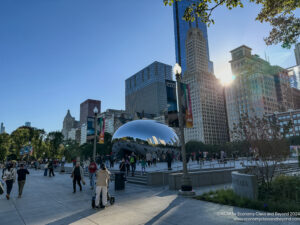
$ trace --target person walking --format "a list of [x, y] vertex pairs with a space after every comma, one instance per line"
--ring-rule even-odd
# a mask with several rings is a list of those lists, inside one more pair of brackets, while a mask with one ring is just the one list
[[126, 175], [127, 177], [130, 171], [130, 164], [129, 160], [130, 162], [129, 156], [126, 155], [125, 158], [126, 171]]
[[172, 170], [171, 166], [172, 160], [172, 155], [170, 151], [171, 150], [169, 150], [166, 155], [166, 159], [168, 167], [168, 170]]
[[156, 166], [157, 159], [157, 155], [155, 151], [152, 155], [153, 165]]
[[101, 208], [105, 208], [105, 207], [107, 203], [107, 189], [110, 177], [110, 173], [107, 169], [105, 165], [106, 164], [101, 164], [101, 168], [97, 173], [96, 191], [96, 195], [95, 204], [97, 208], [99, 208], [100, 200], [100, 195], [102, 192], [102, 203]]
[[80, 162], [77, 162], [75, 167], [73, 169], [71, 176], [72, 179], [73, 177], [73, 193], [76, 193], [76, 181], [79, 187], [80, 187], [80, 191], [82, 191], [82, 187], [81, 182], [81, 180], [84, 185], [85, 183], [84, 178], [84, 174], [83, 169], [80, 165]]
[[149, 167], [151, 166], [152, 156], [150, 152], [147, 152], [146, 155], [146, 160], [148, 164], [148, 168]]
[[44, 176], [47, 176], [48, 172], [48, 162], [46, 162], [46, 164], [44, 166]]
[[89, 172], [90, 184], [91, 189], [93, 190], [95, 185], [95, 179], [97, 168], [97, 164], [93, 161], [95, 160], [91, 160], [91, 162], [88, 167]]
[[49, 177], [50, 177], [52, 176], [50, 175], [55, 176], [54, 171], [54, 167], [52, 159], [51, 161], [49, 161], [48, 165], [49, 173]]
[[29, 174], [29, 170], [28, 172], [27, 168], [24, 168], [24, 164], [20, 164], [20, 169], [17, 170], [18, 177], [18, 181], [19, 193], [18, 198], [21, 198], [23, 190], [26, 180], [26, 175]]
[[133, 151], [130, 158], [130, 162], [132, 173], [132, 175], [133, 177], [136, 169], [136, 157]]
[[143, 176], [146, 172], [146, 161], [144, 157], [143, 156], [141, 162], [141, 166], [142, 170], [141, 173]]
[[6, 184], [7, 190], [7, 192], [6, 197], [8, 201], [10, 198], [10, 194], [13, 187], [13, 183], [15, 182], [16, 176], [16, 172], [14, 168], [13, 169], [13, 164], [11, 163], [9, 163], [5, 169], [3, 171], [2, 178]]

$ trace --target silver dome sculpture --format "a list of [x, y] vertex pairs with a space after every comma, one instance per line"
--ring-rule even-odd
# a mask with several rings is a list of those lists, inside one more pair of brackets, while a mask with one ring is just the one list
[[158, 151], [165, 152], [169, 150], [175, 151], [173, 150], [179, 151], [179, 139], [174, 130], [168, 126], [154, 120], [143, 120], [135, 120], [127, 123], [118, 128], [114, 134], [112, 138], [113, 145], [112, 150], [114, 154], [119, 155], [123, 155], [127, 153], [134, 152], [137, 154], [144, 155], [148, 152], [160, 152]]

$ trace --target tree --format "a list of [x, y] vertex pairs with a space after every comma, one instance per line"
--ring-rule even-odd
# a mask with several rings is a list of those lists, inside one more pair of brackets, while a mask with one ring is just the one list
[[30, 144], [30, 135], [31, 137], [30, 130], [26, 127], [21, 127], [12, 132], [11, 136], [12, 142], [12, 153], [19, 157], [21, 148], [25, 146]]
[[63, 144], [63, 134], [61, 132], [57, 131], [53, 132], [48, 133], [46, 140], [49, 146], [49, 151], [50, 157], [54, 158], [62, 156]]
[[234, 124], [232, 135], [235, 140], [239, 139], [243, 139], [249, 143], [250, 149], [257, 160], [256, 165], [252, 171], [252, 173], [256, 174], [263, 184], [267, 184], [266, 185], [269, 190], [271, 182], [274, 176], [275, 171], [281, 162], [285, 160], [289, 155], [289, 144], [285, 137], [289, 130], [291, 125], [291, 121], [287, 126], [286, 124], [281, 132], [279, 124], [276, 118], [277, 117], [269, 118], [265, 116], [261, 118], [253, 116], [253, 117], [248, 116], [248, 114], [243, 114], [240, 119], [239, 124]]
[[67, 161], [70, 162], [78, 156], [80, 155], [80, 149], [79, 145], [76, 141], [72, 140], [69, 140], [65, 141], [63, 145], [64, 145], [63, 154], [66, 158]]
[[9, 147], [10, 149], [11, 141], [10, 137], [7, 133], [3, 133], [1, 134], [0, 135], [0, 161], [4, 161], [5, 160], [8, 153]]
[[205, 144], [199, 141], [190, 141], [186, 143], [186, 152], [190, 154], [190, 153], [194, 152], [203, 151], [205, 148]]
[[[262, 23], [267, 21], [273, 27], [268, 37], [264, 38], [266, 44], [269, 45], [281, 43], [283, 48], [290, 48], [292, 44], [295, 44], [300, 36], [300, 19], [295, 17], [293, 13], [298, 8], [300, 8], [300, 0], [248, 0], [249, 2], [261, 5], [262, 9], [255, 19]], [[213, 11], [217, 8], [221, 6], [225, 6], [230, 10], [237, 7], [244, 7], [242, 0], [192, 0], [190, 5], [186, 8], [183, 19], [187, 21], [194, 21], [196, 17], [199, 17], [202, 21], [208, 25], [216, 23], [212, 17]], [[175, 1], [182, 1], [180, 0], [164, 0], [164, 4], [172, 6]]]

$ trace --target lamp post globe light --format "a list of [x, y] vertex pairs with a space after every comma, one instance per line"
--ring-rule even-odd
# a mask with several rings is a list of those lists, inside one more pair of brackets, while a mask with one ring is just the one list
[[180, 195], [187, 195], [185, 196], [195, 195], [195, 192], [192, 191], [192, 183], [190, 177], [188, 173], [187, 166], [186, 153], [184, 137], [184, 129], [182, 108], [181, 95], [181, 74], [182, 70], [179, 64], [177, 62], [173, 68], [173, 71], [176, 77], [176, 83], [178, 95], [177, 94], [178, 108], [178, 115], [180, 136], [181, 150], [183, 166], [183, 170], [182, 181], [181, 189], [179, 192]]
[[97, 119], [98, 109], [96, 106], [93, 111], [94, 113], [94, 139], [93, 154], [93, 159], [95, 163], [96, 160], [96, 147], [97, 131]]

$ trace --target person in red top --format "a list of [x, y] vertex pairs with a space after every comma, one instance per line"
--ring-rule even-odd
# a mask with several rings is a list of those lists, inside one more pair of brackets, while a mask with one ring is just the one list
[[97, 164], [93, 161], [95, 160], [91, 160], [91, 163], [89, 165], [88, 170], [89, 168], [89, 173], [90, 183], [91, 189], [94, 189], [95, 183], [95, 177], [97, 169]]

